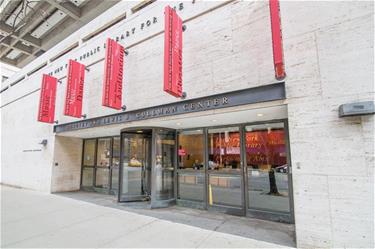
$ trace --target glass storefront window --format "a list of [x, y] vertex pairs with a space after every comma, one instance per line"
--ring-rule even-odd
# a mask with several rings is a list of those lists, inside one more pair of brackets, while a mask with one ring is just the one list
[[178, 176], [178, 198], [180, 199], [192, 201], [197, 201], [202, 202], [204, 199], [204, 194], [205, 188], [204, 183], [204, 178], [205, 178], [204, 174], [189, 174], [179, 173]]
[[238, 175], [221, 175], [209, 174], [209, 178], [208, 201], [210, 205], [218, 205], [231, 206], [240, 207], [242, 206], [241, 189], [241, 177]]
[[84, 167], [82, 170], [82, 187], [91, 187], [93, 186], [93, 182], [94, 168], [88, 167]]
[[95, 152], [96, 140], [94, 139], [90, 139], [92, 140], [85, 140], [84, 145], [84, 154], [83, 165], [86, 166], [94, 166], [95, 160]]
[[97, 165], [95, 166], [102, 167], [109, 167], [110, 163], [111, 153], [111, 138], [105, 138], [101, 139], [98, 139], [97, 158]]
[[107, 168], [96, 168], [96, 174], [95, 183], [95, 187], [104, 188], [109, 188], [109, 169]]
[[208, 130], [208, 152], [209, 156], [208, 161], [208, 170], [213, 171], [211, 170], [228, 171], [236, 171], [240, 172], [240, 164], [241, 160], [240, 151], [240, 133], [238, 127], [225, 127], [227, 128], [211, 129]]
[[156, 200], [168, 200], [174, 198], [174, 172], [175, 148], [176, 144], [175, 137], [175, 132], [166, 130], [158, 130], [155, 136], [156, 142], [155, 153], [155, 170], [153, 171], [156, 175], [152, 177], [155, 179], [155, 184], [154, 184], [156, 196]]
[[205, 187], [204, 162], [204, 137], [203, 130], [189, 130], [179, 132], [178, 137], [179, 148], [178, 149], [178, 159], [180, 172], [179, 170], [178, 175], [178, 194], [177, 198], [185, 200], [203, 202], [204, 198]]
[[183, 131], [178, 134], [179, 149], [178, 150], [179, 169], [203, 170], [204, 170], [204, 141], [203, 130], [194, 130], [190, 131]]
[[246, 151], [246, 159], [248, 183], [248, 205], [250, 209], [255, 209], [275, 211], [286, 212], [290, 212], [289, 201], [288, 172], [289, 168], [287, 162], [287, 152], [286, 148], [284, 123], [273, 123], [271, 124], [254, 125], [245, 127]]
[[114, 189], [118, 189], [119, 170], [120, 160], [120, 137], [114, 137], [113, 140], [113, 146], [112, 163], [111, 188]]

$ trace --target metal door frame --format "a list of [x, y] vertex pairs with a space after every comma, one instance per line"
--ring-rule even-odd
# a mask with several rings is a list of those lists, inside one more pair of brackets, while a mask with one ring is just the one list
[[[207, 190], [206, 192], [207, 187], [206, 170], [207, 172], [206, 161], [206, 152], [205, 154], [206, 148], [206, 141], [205, 128], [190, 128], [188, 129], [182, 129], [176, 130], [176, 141], [177, 155], [176, 160], [177, 158], [175, 177], [175, 195], [176, 203], [188, 207], [202, 209], [207, 209], [207, 205], [206, 201], [207, 195]], [[193, 131], [195, 130], [202, 130], [203, 144], [203, 171], [201, 172], [196, 172], [183, 170], [179, 169], [178, 160], [178, 156], [179, 158], [178, 152], [180, 144], [179, 139], [179, 135], [181, 132], [188, 131]], [[178, 198], [179, 188], [179, 175], [181, 174], [189, 175], [193, 175], [195, 176], [199, 175], [203, 176], [203, 200], [201, 201], [188, 200], [184, 199], [180, 199]]]
[[[294, 209], [293, 194], [292, 173], [291, 156], [290, 151], [289, 134], [288, 119], [275, 119], [277, 120], [262, 121], [242, 124], [242, 128], [243, 132], [241, 139], [243, 145], [243, 149], [241, 152], [243, 156], [244, 164], [243, 172], [245, 187], [244, 197], [245, 199], [245, 209], [247, 217], [257, 218], [275, 221], [289, 223], [294, 223]], [[284, 212], [260, 209], [249, 208], [248, 189], [249, 184], [248, 180], [248, 176], [246, 156], [246, 140], [245, 133], [246, 135], [245, 127], [248, 126], [266, 124], [271, 124], [273, 123], [283, 123], [284, 134], [286, 150], [286, 154], [288, 167], [288, 192], [289, 206], [290, 212]]]
[[[124, 153], [123, 146], [123, 134], [145, 135], [150, 135], [148, 134], [144, 134], [135, 132], [138, 130], [151, 130], [152, 134], [151, 135], [151, 140], [149, 136], [148, 139], [150, 139], [151, 147], [152, 148], [152, 139], [153, 129], [148, 127], [134, 127], [132, 128], [128, 128], [121, 130], [120, 135], [120, 165], [119, 170], [118, 191], [118, 197], [117, 195], [118, 202], [122, 202], [141, 201], [146, 201], [149, 195], [135, 195], [129, 196], [124, 199], [121, 198], [122, 189], [123, 181], [123, 157]], [[151, 174], [151, 183], [152, 181], [152, 172]], [[151, 156], [151, 165], [152, 163], [152, 155]], [[151, 186], [151, 192], [152, 190], [152, 184]], [[151, 149], [151, 153], [152, 153], [152, 149]]]
[[[176, 179], [176, 173], [178, 160], [177, 155], [178, 157], [177, 148], [177, 133], [176, 129], [167, 128], [161, 127], [153, 127], [152, 130], [152, 159], [151, 182], [151, 208], [158, 208], [167, 207], [176, 203], [176, 188], [177, 184]], [[156, 138], [158, 130], [162, 130], [171, 131], [175, 134], [174, 135], [175, 146], [173, 154], [174, 154], [174, 164], [172, 176], [173, 184], [173, 198], [166, 200], [157, 200], [156, 197], [156, 184], [155, 177], [157, 177], [157, 174], [155, 174], [156, 158]]]
[[[205, 127], [205, 140], [206, 168], [206, 197], [205, 201], [207, 210], [212, 211], [217, 211], [222, 212], [233, 215], [244, 216], [246, 213], [245, 202], [244, 197], [245, 187], [243, 179], [243, 173], [244, 163], [243, 158], [241, 155], [243, 150], [241, 141], [241, 137], [243, 132], [243, 124], [232, 124], [230, 125], [217, 126]], [[208, 139], [208, 130], [211, 129], [229, 128], [230, 127], [238, 127], [238, 130], [240, 138], [240, 174], [216, 171], [210, 172], [208, 169], [208, 160], [209, 156]], [[235, 176], [240, 178], [240, 186], [241, 206], [239, 207], [217, 204], [209, 205], [209, 175]]]
[[[102, 137], [99, 137], [83, 139], [82, 149], [81, 164], [80, 189], [86, 191], [93, 191], [101, 193], [109, 194], [113, 194], [113, 191], [117, 190], [112, 188], [112, 181], [113, 159], [113, 149], [114, 139], [120, 136], [106, 136]], [[98, 142], [98, 141], [98, 140], [102, 139], [110, 139], [111, 146], [110, 147], [110, 152], [111, 156], [109, 162], [109, 167], [101, 167], [97, 165]], [[94, 164], [92, 165], [84, 165], [84, 150], [86, 141], [90, 141], [88, 140], [93, 140], [95, 141], [94, 152]], [[108, 188], [104, 188], [98, 187], [95, 186], [96, 180], [96, 172], [98, 168], [108, 169], [109, 170], [108, 175]], [[93, 176], [92, 185], [89, 187], [82, 186], [83, 174], [83, 169], [85, 168], [89, 168], [93, 170]]]
[[[178, 129], [176, 135], [176, 139], [178, 142], [178, 132], [190, 130], [202, 129], [204, 138], [204, 156], [205, 178], [205, 194], [204, 196], [203, 205], [198, 205], [199, 209], [201, 206], [203, 209], [227, 212], [233, 214], [251, 217], [290, 223], [294, 223], [294, 208], [293, 195], [292, 168], [290, 146], [289, 134], [288, 119], [272, 119], [274, 120], [261, 121], [227, 125], [221, 126], [198, 127], [186, 129]], [[273, 211], [248, 209], [248, 184], [246, 158], [246, 151], [245, 126], [248, 126], [262, 124], [266, 124], [269, 123], [284, 123], [285, 140], [287, 159], [289, 170], [288, 177], [289, 199], [290, 213], [284, 213]], [[220, 206], [210, 207], [208, 203], [208, 174], [209, 176], [208, 167], [208, 129], [231, 127], [235, 127], [239, 127], [240, 135], [241, 167], [241, 190], [242, 202], [244, 210], [239, 211], [239, 209], [230, 207]], [[181, 201], [177, 199], [178, 183], [178, 171], [176, 171], [175, 180], [176, 185], [175, 188], [176, 193], [175, 196], [178, 204], [182, 204], [183, 206], [196, 207], [195, 202], [181, 199]]]

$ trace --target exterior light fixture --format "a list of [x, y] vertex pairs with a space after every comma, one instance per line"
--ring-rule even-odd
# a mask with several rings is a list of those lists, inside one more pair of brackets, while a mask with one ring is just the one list
[[43, 145], [45, 147], [47, 145], [48, 141], [47, 139], [43, 139], [39, 144]]
[[179, 122], [177, 122], [176, 125], [178, 125], [178, 126], [182, 124]]
[[257, 113], [257, 116], [260, 117], [264, 116], [265, 115], [261, 113]]

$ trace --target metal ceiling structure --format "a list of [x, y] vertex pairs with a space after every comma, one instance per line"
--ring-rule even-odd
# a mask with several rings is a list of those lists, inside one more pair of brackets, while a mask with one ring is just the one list
[[15, 66], [20, 67], [24, 66], [72, 33], [96, 17], [121, 0], [22, 0], [0, 0], [0, 61]]

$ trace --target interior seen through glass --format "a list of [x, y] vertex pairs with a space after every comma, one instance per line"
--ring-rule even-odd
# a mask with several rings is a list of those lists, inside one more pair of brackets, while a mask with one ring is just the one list
[[[85, 140], [84, 147], [82, 182], [82, 187], [94, 186], [98, 187], [116, 189], [119, 184], [119, 168], [122, 167], [121, 192], [124, 198], [120, 199], [125, 201], [134, 196], [150, 196], [153, 190], [155, 200], [167, 200], [175, 198], [174, 181], [176, 173], [177, 187], [177, 199], [198, 202], [210, 206], [219, 206], [253, 210], [261, 210], [282, 213], [290, 213], [289, 194], [289, 173], [286, 138], [284, 122], [276, 123], [203, 129], [180, 131], [176, 132], [172, 130], [155, 129], [155, 148], [152, 150], [152, 135], [151, 130], [138, 132], [126, 133], [122, 135], [122, 165], [120, 165], [120, 137]], [[156, 152], [152, 160], [152, 151]], [[205, 135], [207, 143], [205, 148]], [[153, 184], [151, 189], [152, 178]]]

